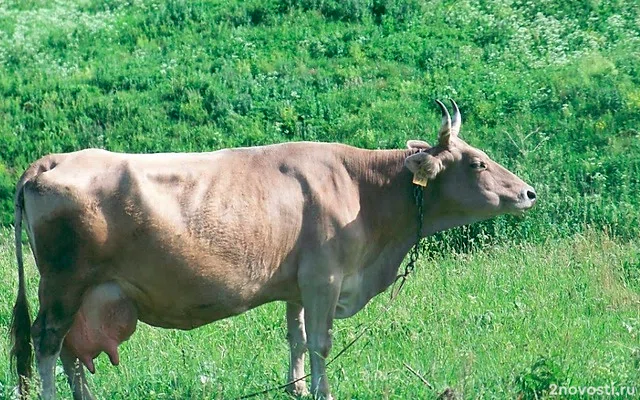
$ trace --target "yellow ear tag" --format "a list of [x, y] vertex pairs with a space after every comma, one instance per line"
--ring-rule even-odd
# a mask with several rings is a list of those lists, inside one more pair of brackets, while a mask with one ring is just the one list
[[425, 172], [425, 168], [420, 169], [414, 173], [413, 182], [415, 184], [424, 187], [426, 187], [428, 183], [428, 175], [426, 170]]

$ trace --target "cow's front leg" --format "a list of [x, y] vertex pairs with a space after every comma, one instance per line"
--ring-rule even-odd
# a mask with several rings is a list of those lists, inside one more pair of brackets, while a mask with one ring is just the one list
[[287, 326], [287, 337], [290, 348], [290, 362], [288, 376], [288, 382], [295, 382], [287, 386], [286, 391], [296, 396], [304, 396], [308, 393], [304, 377], [304, 360], [307, 347], [306, 335], [304, 329], [304, 314], [303, 307], [298, 304], [288, 302], [286, 310]]
[[331, 274], [313, 277], [305, 283], [300, 284], [304, 309], [304, 318], [307, 337], [307, 345], [309, 350], [311, 367], [311, 391], [314, 397], [324, 399], [332, 399], [330, 392], [328, 380], [326, 373], [326, 360], [330, 352], [332, 345], [331, 331], [337, 302], [339, 296], [340, 284], [341, 279]]

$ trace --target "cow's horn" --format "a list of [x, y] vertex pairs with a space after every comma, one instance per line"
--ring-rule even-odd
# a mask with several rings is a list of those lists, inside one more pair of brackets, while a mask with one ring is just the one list
[[454, 114], [452, 119], [451, 134], [453, 136], [457, 137], [460, 131], [462, 121], [461, 116], [461, 114], [457, 105], [453, 99], [450, 99], [451, 102], [454, 109]]
[[439, 131], [439, 143], [445, 146], [449, 144], [450, 135], [451, 131], [451, 120], [450, 115], [447, 109], [444, 104], [440, 101], [436, 99], [436, 103], [440, 106], [442, 113], [442, 124]]

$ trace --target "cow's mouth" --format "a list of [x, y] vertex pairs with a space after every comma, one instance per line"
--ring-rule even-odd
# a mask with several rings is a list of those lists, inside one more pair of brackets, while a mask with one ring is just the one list
[[513, 208], [509, 213], [513, 215], [520, 216], [522, 216], [535, 205], [535, 200], [531, 200], [527, 199], [528, 200], [522, 200], [515, 203]]
[[517, 208], [508, 213], [512, 215], [513, 215], [517, 217], [524, 217], [527, 211], [530, 207], [528, 208]]

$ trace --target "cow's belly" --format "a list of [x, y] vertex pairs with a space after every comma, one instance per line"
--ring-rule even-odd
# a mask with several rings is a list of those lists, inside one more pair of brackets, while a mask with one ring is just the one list
[[211, 299], [207, 296], [203, 296], [199, 299], [194, 296], [193, 298], [168, 306], [163, 302], [156, 302], [147, 300], [143, 301], [136, 301], [139, 311], [138, 316], [139, 320], [153, 326], [172, 329], [190, 330], [225, 318], [240, 314], [263, 303], [264, 302], [257, 302], [252, 304], [247, 302], [227, 302], [221, 303]]
[[296, 277], [294, 270], [286, 264], [278, 265], [273, 263], [260, 274], [256, 268], [251, 268], [245, 260], [235, 260], [231, 262], [221, 257], [198, 252], [198, 257], [172, 248], [155, 247], [137, 252], [137, 256], [118, 266], [110, 279], [117, 281], [120, 287], [136, 305], [139, 320], [151, 325], [166, 328], [189, 330], [218, 320], [239, 314], [265, 303], [276, 300], [287, 300], [298, 296], [291, 288], [297, 287], [289, 282]]
[[220, 282], [211, 282], [203, 278], [199, 283], [185, 284], [178, 281], [169, 279], [164, 282], [176, 282], [170, 290], [165, 283], [154, 285], [149, 282], [133, 284], [129, 281], [120, 280], [119, 284], [136, 305], [139, 320], [153, 326], [174, 329], [190, 330], [212, 322], [242, 313], [252, 308], [273, 300], [270, 296], [263, 295], [259, 290], [246, 288], [244, 290], [226, 286]]

